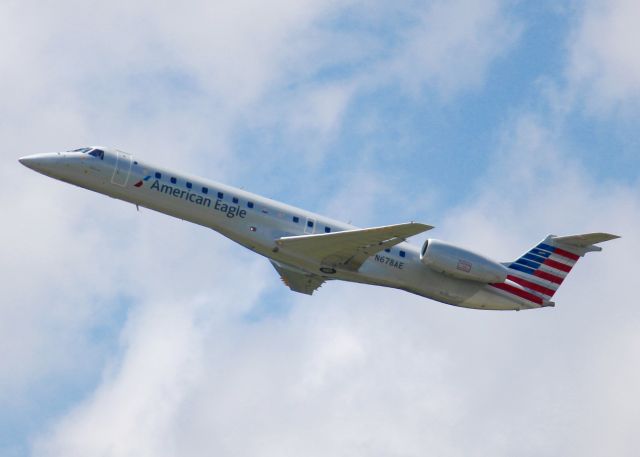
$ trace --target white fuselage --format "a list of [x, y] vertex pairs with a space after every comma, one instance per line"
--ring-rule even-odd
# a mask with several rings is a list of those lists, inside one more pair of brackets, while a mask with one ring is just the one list
[[337, 269], [332, 275], [320, 270], [321, 266], [277, 249], [275, 240], [281, 237], [351, 230], [354, 226], [260, 196], [237, 188], [150, 164], [123, 152], [103, 148], [104, 157], [96, 157], [80, 152], [68, 152], [36, 155], [20, 159], [22, 163], [48, 176], [122, 200], [210, 228], [251, 250], [282, 264], [329, 279], [336, 279], [400, 289], [452, 305], [483, 309], [519, 310], [533, 307], [528, 301], [498, 293], [486, 284], [458, 279], [435, 271], [421, 263], [419, 247], [404, 242], [368, 258], [357, 271]]

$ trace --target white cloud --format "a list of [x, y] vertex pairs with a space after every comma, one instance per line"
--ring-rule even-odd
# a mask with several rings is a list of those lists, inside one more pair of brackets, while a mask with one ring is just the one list
[[417, 14], [417, 26], [411, 28], [406, 35], [404, 44], [397, 54], [390, 60], [390, 72], [398, 78], [398, 83], [411, 92], [419, 92], [425, 86], [434, 88], [446, 97], [466, 89], [480, 87], [485, 79], [490, 65], [498, 58], [504, 56], [514, 45], [519, 37], [520, 29], [517, 19], [507, 13], [505, 3], [499, 0], [471, 1], [462, 0], [450, 2], [433, 2]]
[[640, 96], [640, 55], [637, 51], [637, 44], [640, 39], [640, 33], [637, 24], [640, 19], [640, 4], [633, 0], [617, 0], [609, 1], [593, 0], [585, 3], [583, 14], [569, 42], [570, 61], [567, 70], [570, 83], [579, 89], [579, 100], [583, 101], [587, 108], [596, 112], [605, 113], [618, 110], [636, 112]]
[[[392, 87], [406, 97], [424, 96], [435, 102], [449, 101], [461, 93], [482, 87], [492, 64], [513, 49], [518, 40], [521, 27], [517, 18], [509, 12], [508, 3], [500, 0], [458, 0], [451, 2], [438, 1], [401, 4], [392, 1], [368, 2], [347, 2], [305, 31], [305, 39], [291, 41], [281, 63], [287, 66], [281, 81], [274, 81], [268, 98], [258, 98], [248, 118], [258, 126], [271, 129], [284, 129], [293, 149], [313, 166], [331, 157], [331, 142], [345, 125], [343, 119], [348, 109], [358, 98]], [[354, 26], [346, 30], [343, 21]], [[376, 125], [379, 130], [385, 125]]]
[[[113, 144], [184, 169], [199, 163], [211, 177], [238, 172], [230, 144], [239, 121], [259, 122], [272, 113], [290, 137], [331, 138], [344, 124], [344, 114], [356, 94], [386, 85], [405, 84], [413, 92], [428, 87], [446, 96], [480, 86], [492, 62], [513, 47], [519, 33], [501, 2], [458, 2], [415, 5], [417, 20], [408, 22], [395, 48], [365, 34], [354, 36], [326, 25], [345, 5], [322, 2], [246, 2], [182, 5], [152, 2], [4, 4], [0, 21], [9, 38], [3, 44], [1, 101], [6, 110], [0, 125], [3, 147], [1, 179], [12, 192], [2, 194], [4, 267], [0, 346], [9, 349], [0, 363], [2, 411], [41, 410], [29, 397], [41, 397], [44, 384], [102, 375], [99, 386], [34, 437], [35, 455], [369, 454], [444, 455], [526, 454], [538, 455], [590, 455], [601, 437], [619, 442], [618, 456], [638, 446], [628, 427], [638, 398], [615, 394], [615, 389], [628, 389], [638, 377], [632, 362], [638, 318], [630, 303], [631, 265], [639, 250], [629, 237], [584, 261], [558, 297], [559, 308], [535, 313], [496, 314], [457, 310], [393, 290], [329, 283], [313, 298], [287, 295], [268, 263], [204, 229], [98, 196], [38, 176], [16, 164], [17, 155], [90, 143]], [[505, 136], [502, 162], [486, 179], [494, 188], [479, 187], [467, 206], [452, 211], [440, 233], [491, 254], [514, 256], [549, 230], [613, 230], [627, 236], [638, 226], [639, 203], [633, 189], [594, 182], [562, 154], [558, 138], [531, 119], [514, 126], [515, 134]], [[121, 311], [126, 322], [116, 350], [92, 339], [91, 330]], [[245, 317], [273, 289], [272, 301], [293, 300], [292, 313], [253, 321]], [[360, 70], [316, 83], [312, 76], [332, 61], [335, 52], [341, 61], [365, 61]], [[359, 186], [375, 196], [376, 178], [363, 172], [353, 174]], [[362, 194], [356, 213], [363, 220], [377, 200]], [[387, 13], [407, 10], [387, 3], [377, 6], [383, 18]], [[604, 428], [597, 417], [616, 417]], [[353, 12], [370, 6], [350, 3]], [[120, 302], [124, 299], [137, 304], [130, 309]], [[300, 83], [288, 93], [289, 82]]]

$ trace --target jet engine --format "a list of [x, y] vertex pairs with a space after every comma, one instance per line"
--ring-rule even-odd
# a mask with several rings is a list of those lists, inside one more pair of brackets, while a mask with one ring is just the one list
[[439, 240], [432, 239], [428, 239], [424, 244], [421, 251], [421, 262], [434, 270], [457, 278], [487, 283], [501, 283], [505, 281], [507, 277], [508, 271], [504, 266], [484, 256]]

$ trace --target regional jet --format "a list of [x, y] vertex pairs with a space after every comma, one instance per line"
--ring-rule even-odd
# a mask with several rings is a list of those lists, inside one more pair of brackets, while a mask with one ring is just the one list
[[223, 184], [151, 164], [120, 150], [101, 147], [86, 147], [71, 151], [31, 155], [18, 159], [23, 165], [47, 176], [118, 199], [210, 228], [249, 249], [268, 258], [286, 286], [294, 291], [310, 295], [328, 280], [339, 280], [395, 288], [455, 306], [491, 310], [521, 310], [554, 306], [552, 298], [578, 260], [587, 253], [602, 250], [596, 244], [619, 237], [608, 233], [594, 233], [566, 236], [549, 235], [514, 261], [499, 262], [468, 249], [435, 239], [428, 239], [420, 246], [410, 244], [405, 239], [432, 229], [431, 225], [414, 222], [376, 227], [360, 228]]

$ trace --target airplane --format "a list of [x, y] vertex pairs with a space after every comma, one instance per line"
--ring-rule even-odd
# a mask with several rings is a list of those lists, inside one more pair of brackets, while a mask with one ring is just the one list
[[47, 176], [118, 199], [210, 228], [241, 245], [269, 259], [284, 283], [293, 291], [310, 295], [328, 280], [340, 280], [399, 289], [450, 305], [481, 310], [521, 310], [555, 306], [551, 299], [579, 259], [587, 253], [603, 249], [595, 244], [620, 237], [607, 233], [591, 233], [568, 236], [549, 235], [514, 261], [501, 263], [468, 249], [438, 239], [427, 239], [421, 247], [407, 243], [406, 239], [435, 227], [416, 222], [366, 228], [360, 228], [282, 203], [227, 185], [154, 165], [123, 151], [102, 147], [85, 147], [71, 151], [37, 154], [20, 158], [19, 162], [27, 167]]

